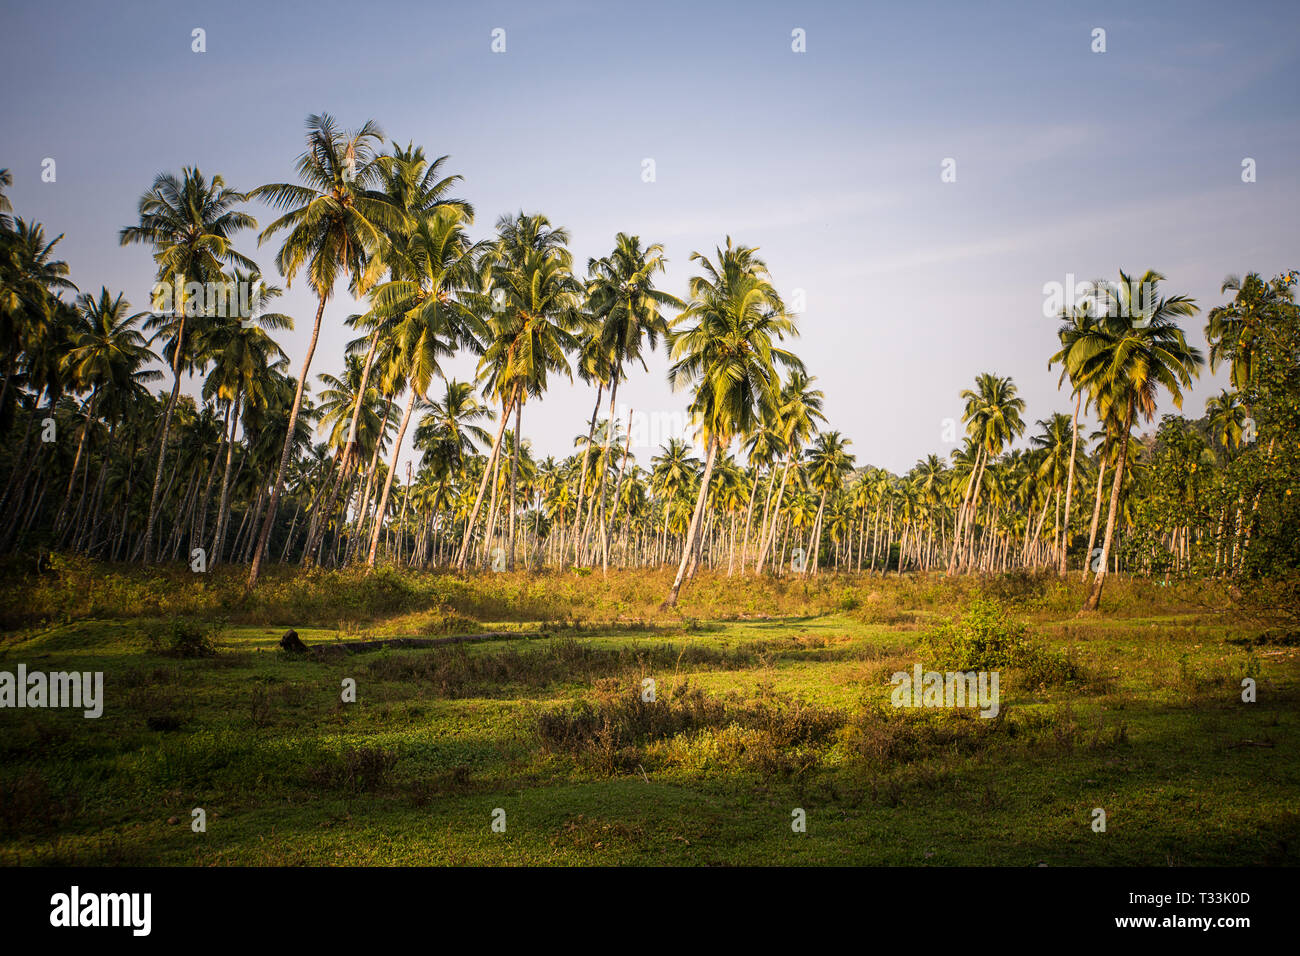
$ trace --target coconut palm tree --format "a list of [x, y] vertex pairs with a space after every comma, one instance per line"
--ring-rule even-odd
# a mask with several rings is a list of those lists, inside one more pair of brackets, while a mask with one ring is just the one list
[[1063, 578], [1067, 572], [1068, 535], [1071, 517], [1078, 438], [1078, 423], [1084, 391], [1076, 380], [1076, 371], [1072, 365], [1073, 348], [1093, 320], [1093, 301], [1089, 299], [1071, 311], [1062, 315], [1063, 322], [1058, 328], [1058, 337], [1062, 348], [1049, 359], [1049, 368], [1058, 363], [1062, 365], [1062, 371], [1058, 383], [1058, 389], [1066, 377], [1070, 378], [1075, 401], [1072, 423], [1070, 455], [1066, 483], [1065, 519], [1063, 538], [1064, 543], [1060, 550], [1058, 562], [1058, 575]]
[[[640, 238], [619, 232], [615, 238], [615, 248], [609, 256], [589, 260], [586, 292], [592, 316], [599, 322], [599, 340], [603, 352], [609, 356], [611, 374], [609, 416], [611, 421], [615, 420], [617, 392], [627, 364], [638, 362], [646, 369], [642, 349], [647, 343], [651, 350], [657, 347], [659, 336], [667, 336], [667, 323], [662, 313], [664, 307], [683, 308], [681, 300], [654, 287], [655, 274], [663, 272], [667, 261], [662, 246], [656, 242], [642, 249]], [[603, 561], [607, 564], [607, 524], [605, 506], [605, 485], [602, 481], [599, 490], [599, 520]], [[610, 434], [606, 431], [602, 457], [609, 460]]]
[[384, 377], [387, 391], [396, 393], [404, 383], [408, 396], [380, 500], [366, 564], [374, 567], [380, 534], [401, 447], [417, 399], [423, 401], [435, 375], [442, 375], [441, 361], [461, 347], [475, 349], [486, 331], [474, 310], [457, 298], [475, 286], [477, 259], [483, 248], [470, 242], [465, 231], [465, 213], [457, 207], [443, 204], [424, 214], [408, 238], [389, 254], [402, 260], [392, 271], [405, 278], [394, 279], [376, 288], [373, 297], [375, 312], [399, 316], [392, 334], [396, 349]]
[[347, 276], [352, 293], [361, 295], [375, 282], [383, 267], [384, 230], [395, 228], [403, 221], [401, 212], [368, 190], [379, 178], [380, 168], [375, 162], [374, 143], [382, 140], [381, 130], [370, 120], [352, 134], [340, 131], [329, 113], [307, 117], [307, 148], [296, 162], [299, 183], [264, 184], [249, 193], [284, 213], [261, 233], [258, 244], [281, 232], [288, 232], [276, 256], [277, 266], [289, 285], [304, 266], [318, 302], [311, 336], [289, 416], [285, 443], [253, 554], [247, 588], [256, 585], [292, 451], [296, 425], [325, 307], [340, 277]]
[[[421, 148], [409, 144], [404, 148], [393, 143], [389, 152], [374, 159], [375, 188], [367, 192], [367, 196], [395, 209], [401, 215], [382, 226], [386, 245], [399, 251], [404, 247], [416, 224], [437, 208], [457, 209], [466, 225], [473, 222], [474, 210], [468, 202], [448, 196], [449, 191], [464, 180], [461, 175], [443, 175], [442, 166], [450, 157], [442, 156], [430, 161]], [[333, 514], [341, 490], [363, 453], [356, 448], [356, 438], [362, 407], [359, 403], [352, 408], [352, 417], [341, 463], [337, 469], [322, 514], [326, 516]], [[391, 336], [394, 316], [381, 317], [372, 312], [355, 317], [356, 324], [369, 328], [370, 332], [358, 388], [353, 393], [358, 400], [368, 393], [368, 384], [377, 347], [382, 336]], [[392, 280], [407, 278], [400, 274], [403, 256], [389, 254], [384, 261]], [[314, 522], [308, 534], [308, 544], [304, 558], [308, 559], [320, 534], [325, 530], [322, 524]]]
[[[516, 434], [520, 431], [521, 407], [528, 397], [544, 393], [550, 372], [557, 371], [571, 378], [571, 370], [566, 354], [579, 346], [571, 330], [577, 327], [581, 287], [572, 274], [567, 231], [553, 226], [545, 216], [520, 214], [498, 219], [498, 239], [486, 258], [486, 281], [483, 287], [492, 292], [486, 347], [479, 365], [486, 391], [502, 403], [502, 418], [479, 490], [467, 523], [457, 566], [462, 571], [468, 561], [472, 531], [491, 474], [496, 464], [507, 419], [514, 410]], [[518, 441], [512, 454], [506, 560], [508, 570], [514, 567], [514, 502], [518, 468]]]
[[690, 409], [706, 445], [704, 470], [679, 569], [663, 606], [675, 607], [688, 567], [695, 557], [712, 472], [718, 452], [726, 449], [734, 437], [747, 437], [760, 426], [765, 407], [777, 407], [781, 389], [779, 367], [802, 371], [802, 363], [794, 354], [775, 343], [797, 333], [795, 322], [773, 285], [766, 265], [752, 248], [733, 244], [729, 236], [725, 247], [716, 249], [716, 262], [695, 251], [691, 256], [704, 273], [690, 278], [688, 304], [672, 325], [670, 383], [677, 389], [694, 385], [695, 393]]
[[576, 336], [578, 343], [575, 365], [578, 377], [588, 384], [596, 383], [597, 388], [596, 397], [580, 464], [575, 507], [575, 517], [571, 533], [572, 540], [565, 547], [573, 553], [575, 561], [579, 560], [583, 522], [578, 519], [581, 515], [587, 481], [588, 467], [594, 447], [593, 443], [603, 392], [612, 379], [612, 357], [601, 335], [602, 325], [587, 307], [578, 314]]
[[668, 530], [672, 511], [680, 494], [690, 488], [694, 481], [700, 461], [691, 454], [691, 445], [682, 439], [670, 438], [660, 453], [651, 459], [651, 481], [656, 497], [664, 501], [662, 554], [657, 560], [666, 560], [668, 551]]
[[976, 377], [976, 390], [964, 389], [961, 395], [965, 402], [963, 418], [967, 426], [967, 434], [973, 439], [979, 450], [972, 483], [967, 486], [967, 498], [958, 514], [954, 546], [947, 573], [952, 574], [960, 561], [963, 571], [971, 565], [973, 558], [975, 517], [978, 513], [982, 480], [990, 459], [999, 454], [1008, 443], [1023, 433], [1025, 427], [1020, 415], [1026, 407], [1023, 399], [1018, 396], [1016, 386], [1010, 378], [983, 373]]
[[[63, 501], [55, 520], [56, 531], [61, 529], [70, 503], [78, 468], [83, 458], [87, 437], [96, 421], [97, 407], [105, 400], [134, 398], [145, 383], [162, 378], [161, 373], [143, 367], [157, 357], [149, 349], [139, 329], [140, 321], [149, 313], [130, 313], [130, 304], [121, 293], [113, 297], [105, 287], [96, 298], [87, 292], [76, 299], [79, 321], [71, 339], [72, 348], [63, 359], [64, 368], [78, 390], [90, 392], [85, 407], [86, 418], [78, 442]], [[117, 422], [115, 416], [110, 431], [110, 441]]]
[[1224, 390], [1218, 395], [1206, 400], [1206, 419], [1212, 440], [1225, 454], [1242, 447], [1246, 418], [1246, 411], [1237, 394], [1228, 390]]
[[[1082, 610], [1091, 611], [1099, 606], [1120, 503], [1120, 495], [1129, 456], [1129, 437], [1136, 415], [1150, 422], [1155, 415], [1159, 390], [1165, 388], [1176, 406], [1181, 408], [1183, 388], [1189, 387], [1205, 361], [1200, 351], [1188, 343], [1177, 321], [1197, 313], [1195, 301], [1183, 295], [1164, 297], [1158, 294], [1163, 275], [1149, 269], [1136, 284], [1121, 270], [1119, 286], [1107, 292], [1106, 310], [1077, 343], [1079, 381], [1094, 394], [1100, 417], [1108, 423], [1119, 422], [1114, 438], [1118, 447], [1105, 533], [1093, 585]], [[1145, 301], [1139, 304], [1134, 291], [1143, 289]]]
[[203, 328], [195, 350], [211, 360], [212, 368], [203, 385], [204, 400], [216, 400], [225, 406], [225, 419], [218, 455], [224, 447], [225, 459], [216, 525], [209, 551], [209, 567], [219, 563], [228, 519], [230, 484], [234, 456], [235, 436], [242, 401], [264, 402], [268, 382], [267, 371], [272, 369], [282, 373], [288, 368], [288, 357], [268, 334], [268, 330], [292, 329], [292, 319], [283, 313], [266, 312], [267, 305], [281, 294], [281, 288], [263, 282], [258, 273], [245, 273], [237, 270], [228, 278], [231, 283], [246, 283], [257, 292], [250, 302], [254, 307], [251, 317], [232, 315], [214, 317]]
[[[803, 368], [794, 368], [790, 372], [774, 404], [765, 411], [786, 454], [780, 487], [776, 495], [778, 517], [779, 507], [784, 498], [791, 467], [802, 453], [803, 447], [818, 430], [818, 423], [827, 421], [823, 413], [824, 395], [822, 391], [811, 386], [817, 377], [807, 375]], [[765, 506], [763, 529], [760, 534], [764, 539], [756, 564], [756, 573], [761, 574], [770, 552], [776, 540], [777, 520], [768, 521], [768, 514]]]
[[819, 494], [819, 502], [810, 540], [810, 561], [805, 565], [804, 576], [818, 573], [821, 529], [828, 495], [834, 496], [840, 492], [844, 485], [844, 476], [852, 470], [854, 457], [845, 450], [851, 441], [835, 430], [819, 434], [816, 442], [807, 455], [808, 472], [811, 485]]
[[256, 263], [232, 248], [232, 236], [243, 229], [256, 228], [256, 219], [236, 208], [248, 196], [227, 186], [219, 174], [208, 181], [198, 168], [185, 167], [179, 178], [170, 173], [160, 173], [138, 203], [138, 222], [119, 231], [119, 245], [141, 244], [153, 247], [159, 287], [152, 306], [158, 313], [145, 326], [166, 341], [164, 352], [173, 373], [173, 385], [164, 412], [148, 515], [142, 540], [142, 559], [148, 564], [152, 559], [153, 537], [172, 418], [179, 393], [181, 373], [191, 367], [198, 352], [193, 346], [195, 335], [186, 340], [186, 325], [205, 311], [193, 297], [202, 291], [203, 283], [222, 282], [225, 265], [256, 271]]
[[1031, 446], [1043, 453], [1037, 472], [1038, 478], [1045, 483], [1046, 490], [1055, 502], [1055, 518], [1053, 531], [1058, 569], [1065, 549], [1065, 538], [1060, 516], [1060, 499], [1062, 487], [1066, 484], [1071, 466], [1072, 450], [1074, 435], [1070, 417], [1063, 413], [1055, 413], [1050, 418], [1036, 422], [1043, 432], [1030, 438]]

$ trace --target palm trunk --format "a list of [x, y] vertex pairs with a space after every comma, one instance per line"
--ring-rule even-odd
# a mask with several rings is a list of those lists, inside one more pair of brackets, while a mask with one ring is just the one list
[[502, 416], [489, 458], [485, 465], [484, 472], [470, 513], [467, 518], [463, 539], [456, 563], [458, 572], [464, 572], [468, 558], [473, 530], [488, 483], [491, 479], [494, 464], [498, 456], [506, 425], [518, 388], [517, 384], [504, 406]]
[[374, 568], [378, 545], [387, 505], [404, 436], [409, 423], [416, 398], [416, 391], [412, 383], [409, 387], [409, 396], [399, 428], [385, 482], [378, 506], [367, 559], [367, 568]]
[[780, 514], [781, 507], [790, 469], [794, 458], [794, 454], [792, 450], [787, 456], [786, 462], [783, 472], [779, 490], [776, 496], [776, 514], [772, 521], [769, 535], [760, 552], [756, 567], [756, 574], [761, 574], [770, 550], [775, 542], [776, 534], [776, 527]]
[[318, 340], [325, 299], [322, 294], [314, 321], [312, 336], [295, 392], [295, 396], [288, 423], [288, 428], [275, 480], [272, 485], [265, 518], [252, 555], [250, 573], [246, 587], [249, 591], [255, 586], [260, 572], [261, 563], [272, 528], [284, 479], [294, 447], [294, 437], [310, 366]]
[[523, 402], [518, 402], [515, 407], [515, 426], [512, 452], [510, 481], [506, 567], [508, 571], [513, 571], [515, 567], [516, 488], [518, 472], [518, 465], [521, 447], [521, 412]]
[[675, 608], [681, 587], [695, 552], [701, 526], [705, 503], [709, 493], [709, 485], [717, 451], [717, 443], [716, 436], [710, 435], [704, 472], [691, 522], [688, 529], [678, 570], [669, 594], [661, 606], [662, 609]]
[[1088, 543], [1084, 558], [1081, 580], [1086, 580], [1090, 565], [1098, 528], [1103, 491], [1103, 480], [1107, 466], [1105, 448], [1100, 457], [1095, 497], [1094, 509], [1090, 525]]
[[1111, 492], [1110, 505], [1099, 565], [1090, 593], [1083, 607], [1084, 611], [1093, 611], [1098, 608], [1102, 592], [1119, 506], [1120, 493], [1125, 470], [1128, 452], [1128, 437], [1132, 422], [1133, 402], [1130, 398], [1126, 411], [1123, 429], [1119, 437], [1122, 444], [1119, 451]]
[[177, 276], [176, 289], [180, 299], [177, 305], [179, 320], [175, 345], [173, 367], [174, 379], [173, 386], [166, 408], [160, 438], [159, 449], [149, 509], [143, 541], [143, 562], [148, 565], [152, 559], [152, 537], [159, 506], [159, 497], [167, 445], [172, 417], [178, 397], [180, 384], [179, 377], [183, 354], [183, 338], [185, 329], [186, 309], [184, 290], [184, 275]]

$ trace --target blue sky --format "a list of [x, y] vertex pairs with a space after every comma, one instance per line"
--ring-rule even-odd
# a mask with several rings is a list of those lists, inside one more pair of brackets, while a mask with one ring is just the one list
[[[15, 212], [67, 235], [59, 249], [83, 290], [106, 285], [144, 307], [153, 278], [146, 249], [118, 247], [116, 237], [156, 172], [193, 164], [241, 189], [291, 178], [308, 113], [330, 111], [347, 128], [373, 117], [391, 139], [417, 142], [466, 177], [460, 193], [476, 205], [480, 237], [506, 211], [540, 211], [571, 230], [576, 261], [607, 253], [618, 230], [665, 244], [670, 263], [663, 287], [684, 294], [691, 251], [710, 251], [728, 236], [760, 248], [782, 293], [805, 297], [797, 350], [826, 393], [829, 424], [849, 436], [858, 461], [904, 471], [921, 455], [952, 450], [941, 439], [943, 419], [960, 415], [959, 391], [985, 370], [1015, 378], [1033, 421], [1073, 406], [1047, 365], [1057, 324], [1043, 316], [1043, 284], [1158, 269], [1169, 278], [1164, 291], [1193, 295], [1204, 309], [1189, 329], [1196, 344], [1225, 274], [1255, 270], [1270, 276], [1299, 265], [1300, 9], [1295, 4], [1107, 3], [468, 3], [55, 3], [6, 6], [0, 62], [0, 164], [12, 170]], [[523, 432], [539, 455], [568, 453], [591, 411], [592, 391], [558, 380], [543, 402], [526, 407]], [[680, 412], [687, 398], [668, 389], [663, 351], [619, 393], [638, 412]], [[342, 288], [328, 307], [312, 373], [338, 371], [347, 334], [340, 320], [355, 309]], [[298, 324], [283, 340], [297, 374], [315, 307], [301, 277], [280, 302]], [[1206, 372], [1184, 407], [1194, 415], [1223, 383]], [[274, 241], [259, 249], [251, 232], [238, 244], [273, 274]], [[56, 159], [57, 182], [40, 181], [44, 158]], [[192, 29], [206, 30], [206, 53], [191, 52]], [[1242, 183], [1243, 158], [1256, 160], [1257, 182]], [[493, 29], [506, 30], [506, 53], [491, 52]], [[1093, 29], [1106, 30], [1106, 53], [1091, 52]], [[472, 360], [451, 362], [448, 374], [469, 378]], [[941, 163], [956, 160], [956, 182], [941, 183]], [[794, 29], [806, 31], [806, 53], [791, 51]], [[642, 181], [644, 159], [655, 160], [655, 182]]]

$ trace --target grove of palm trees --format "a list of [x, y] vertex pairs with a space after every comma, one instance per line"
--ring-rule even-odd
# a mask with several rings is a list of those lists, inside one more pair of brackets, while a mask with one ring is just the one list
[[[374, 121], [346, 133], [324, 114], [310, 117], [296, 182], [259, 185], [242, 193], [196, 168], [158, 175], [119, 240], [150, 249], [170, 312], [132, 305], [119, 290], [81, 291], [41, 225], [5, 214], [4, 427], [8, 436], [0, 536], [6, 554], [75, 553], [95, 561], [245, 566], [250, 590], [266, 565], [397, 567], [433, 571], [677, 568], [665, 605], [702, 569], [750, 580], [789, 576], [1049, 572], [1092, 580], [1085, 608], [1098, 609], [1108, 573], [1249, 580], [1284, 574], [1300, 566], [1297, 448], [1284, 437], [1297, 431], [1298, 275], [1228, 277], [1221, 302], [1203, 305], [1169, 290], [1156, 270], [1095, 284], [1092, 294], [1060, 319], [1060, 350], [1045, 359], [1076, 409], [1035, 420], [1012, 380], [989, 371], [961, 390], [960, 441], [899, 475], [875, 466], [838, 431], [797, 349], [801, 318], [786, 307], [758, 250], [727, 237], [716, 249], [690, 252], [694, 274], [680, 299], [659, 285], [664, 245], [619, 232], [610, 254], [575, 269], [566, 231], [538, 212], [502, 215], [489, 239], [470, 240], [474, 206], [451, 195], [463, 179], [418, 146], [384, 145]], [[694, 445], [672, 440], [638, 464], [616, 401], [637, 387], [637, 368], [656, 347], [670, 355], [670, 377], [696, 428]], [[574, 425], [574, 453], [537, 459], [525, 436], [525, 407], [556, 387], [590, 387], [592, 418]], [[295, 325], [273, 302], [301, 273], [318, 302], [308, 351], [296, 373], [274, 335]], [[1231, 385], [1194, 415], [1182, 397], [1204, 368], [1226, 367]], [[314, 344], [325, 321], [356, 332], [342, 364], [322, 370]], [[239, 245], [271, 243], [279, 276], [267, 281]], [[442, 369], [459, 352], [477, 357], [478, 379], [458, 382]], [[368, 311], [344, 315], [331, 303], [337, 286], [358, 295]], [[1186, 341], [1191, 322], [1203, 321], [1209, 356]], [[419, 455], [405, 473], [395, 466], [409, 434]], [[263, 228], [253, 214], [259, 198], [279, 214]], [[183, 372], [201, 387], [197, 396], [180, 393]], [[1152, 298], [1150, 310], [1129, 299], [1133, 288]], [[1102, 426], [1091, 433], [1079, 412], [1094, 414]]]
[[[1188, 105], [1227, 59], [1199, 12], [1172, 26], [1168, 45], [1110, 20], [1076, 52], [1074, 13], [879, 10], [879, 34], [854, 11], [776, 30], [779, 61], [764, 47], [779, 5], [762, 0], [745, 17], [667, 9], [632, 27], [618, 11], [528, 10], [489, 34], [449, 10], [433, 32], [414, 30], [427, 10], [397, 17], [381, 56], [366, 47], [374, 23], [303, 20], [215, 8], [137, 108], [176, 116], [176, 137], [148, 154], [128, 135], [95, 166], [53, 133], [0, 168], [0, 874], [41, 866], [39, 921], [64, 927], [50, 894], [130, 876], [158, 894], [159, 927], [180, 917], [182, 892], [251, 927], [211, 868], [300, 867], [305, 879], [239, 889], [278, 911], [310, 898], [308, 923], [345, 921], [338, 893], [390, 913], [455, 901], [400, 884], [314, 883], [316, 866], [892, 866], [879, 906], [920, 919], [940, 891], [920, 870], [994, 865], [1021, 875], [942, 890], [949, 908], [1063, 914], [1081, 931], [1153, 912], [1143, 892], [1252, 889], [1258, 868], [1295, 865], [1300, 839], [1300, 272], [1276, 257], [1289, 235], [1287, 126], [1236, 99]], [[1045, 89], [1123, 90], [1148, 125], [1132, 169], [1083, 93], [1049, 122]], [[258, 93], [227, 137], [174, 112], [220, 80], [232, 103]], [[13, 121], [96, 130], [96, 121], [48, 99]], [[1183, 916], [1256, 918], [1248, 899], [1231, 898]], [[1090, 890], [1039, 870], [1118, 868]], [[140, 93], [143, 81], [114, 72], [78, 82]], [[1259, 75], [1233, 72], [1223, 88], [1258, 90]], [[898, 60], [931, 44], [942, 62]], [[1289, 46], [1257, 68], [1289, 70]], [[122, 44], [119, 24], [79, 10]]]

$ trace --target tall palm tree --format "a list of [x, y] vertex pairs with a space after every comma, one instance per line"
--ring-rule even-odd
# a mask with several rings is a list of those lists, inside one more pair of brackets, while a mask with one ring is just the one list
[[670, 383], [678, 389], [691, 385], [696, 389], [690, 409], [705, 441], [706, 452], [704, 470], [682, 558], [664, 607], [675, 607], [687, 570], [694, 560], [713, 467], [719, 450], [725, 450], [733, 438], [749, 436], [760, 425], [764, 407], [777, 406], [781, 387], [779, 368], [802, 370], [800, 359], [774, 342], [798, 334], [795, 322], [772, 284], [767, 266], [753, 248], [734, 245], [728, 236], [726, 247], [716, 249], [716, 263], [699, 252], [692, 253], [691, 260], [699, 264], [704, 274], [690, 277], [688, 304], [672, 324]]
[[311, 337], [291, 406], [284, 445], [253, 555], [247, 586], [250, 590], [256, 584], [291, 456], [304, 390], [319, 335], [324, 308], [341, 276], [347, 275], [352, 293], [364, 293], [374, 282], [382, 268], [383, 230], [401, 222], [401, 212], [367, 190], [379, 176], [372, 144], [383, 139], [379, 127], [370, 120], [353, 133], [340, 132], [330, 114], [311, 115], [307, 119], [307, 148], [297, 161], [296, 170], [300, 183], [266, 184], [249, 193], [284, 213], [261, 233], [259, 244], [277, 233], [289, 231], [276, 256], [277, 266], [289, 285], [305, 265], [309, 282], [318, 300]]
[[218, 455], [224, 447], [225, 457], [216, 526], [209, 551], [209, 566], [215, 566], [220, 561], [228, 520], [230, 484], [241, 403], [263, 404], [266, 400], [265, 393], [269, 385], [268, 370], [284, 373], [288, 365], [288, 358], [266, 331], [292, 329], [292, 319], [283, 313], [267, 312], [265, 307], [282, 293], [279, 287], [262, 282], [259, 274], [236, 271], [230, 278], [232, 282], [245, 282], [255, 289], [254, 313], [251, 317], [231, 316], [216, 317], [203, 329], [196, 350], [211, 358], [213, 368], [204, 382], [203, 397], [207, 400], [215, 399], [226, 407], [225, 420]]
[[[521, 408], [528, 396], [544, 393], [550, 372], [557, 371], [572, 377], [566, 353], [577, 350], [579, 344], [570, 330], [577, 326], [581, 287], [572, 274], [567, 230], [553, 226], [543, 214], [521, 214], [501, 217], [497, 222], [498, 239], [486, 259], [486, 288], [491, 289], [492, 301], [486, 347], [480, 365], [486, 391], [502, 403], [502, 418], [475, 502], [469, 517], [456, 566], [463, 571], [468, 559], [472, 532], [487, 483], [496, 464], [507, 419], [513, 410], [517, 435], [520, 430]], [[520, 444], [517, 440], [512, 447], [506, 558], [508, 570], [514, 567], [514, 503]]]
[[[186, 323], [204, 310], [190, 298], [195, 284], [223, 281], [223, 268], [228, 265], [255, 271], [256, 263], [234, 250], [231, 236], [244, 229], [256, 228], [255, 218], [235, 208], [248, 196], [227, 186], [219, 174], [208, 181], [197, 167], [184, 167], [179, 178], [170, 173], [160, 173], [138, 203], [138, 222], [119, 231], [119, 245], [143, 244], [153, 247], [157, 281], [175, 290], [169, 314], [156, 314], [146, 326], [165, 339], [164, 356], [168, 358], [173, 377], [172, 389], [165, 408], [142, 547], [142, 558], [146, 564], [152, 560], [153, 536], [159, 508], [159, 499], [172, 418], [178, 397], [182, 372], [192, 364], [196, 351], [186, 336]], [[165, 299], [153, 302], [155, 308], [166, 308]]]
[[1062, 317], [1064, 321], [1058, 328], [1058, 337], [1062, 348], [1049, 359], [1049, 368], [1058, 363], [1062, 365], [1062, 371], [1058, 383], [1058, 389], [1066, 377], [1070, 378], [1075, 401], [1072, 424], [1070, 453], [1066, 485], [1065, 518], [1063, 539], [1065, 543], [1060, 549], [1058, 564], [1058, 576], [1064, 577], [1067, 571], [1068, 535], [1071, 520], [1076, 458], [1078, 442], [1078, 423], [1084, 391], [1076, 380], [1076, 370], [1074, 366], [1073, 349], [1093, 320], [1093, 303], [1090, 299]]
[[[1182, 389], [1189, 387], [1205, 361], [1200, 351], [1188, 344], [1177, 320], [1197, 313], [1195, 301], [1185, 296], [1158, 297], [1158, 285], [1165, 277], [1149, 269], [1137, 285], [1121, 270], [1119, 286], [1108, 292], [1107, 308], [1079, 342], [1079, 381], [1094, 394], [1103, 421], [1120, 423], [1114, 437], [1118, 447], [1105, 533], [1094, 582], [1082, 610], [1089, 611], [1098, 608], [1120, 505], [1120, 495], [1129, 456], [1129, 437], [1136, 414], [1150, 422], [1156, 413], [1156, 400], [1161, 386], [1168, 391], [1176, 407], [1182, 408]], [[1146, 301], [1139, 305], [1133, 293], [1138, 288], [1145, 290]]]
[[[390, 151], [374, 159], [375, 185], [366, 195], [395, 209], [401, 215], [382, 224], [385, 242], [392, 249], [403, 250], [417, 223], [439, 208], [457, 209], [466, 224], [473, 223], [474, 209], [469, 203], [448, 195], [449, 191], [464, 180], [461, 175], [443, 175], [442, 166], [450, 157], [442, 156], [430, 161], [421, 148], [409, 144], [404, 148], [393, 142]], [[356, 436], [362, 409], [359, 403], [352, 408], [352, 419], [342, 458], [321, 514], [327, 516], [333, 514], [341, 490], [360, 459], [356, 445]], [[394, 315], [380, 316], [373, 312], [357, 317], [358, 324], [369, 327], [370, 332], [359, 385], [354, 394], [359, 401], [367, 392], [373, 362], [381, 336], [391, 336]], [[384, 259], [392, 280], [411, 278], [400, 274], [404, 256], [390, 254]], [[325, 531], [322, 524], [314, 521], [308, 533], [308, 542], [304, 559], [309, 560], [319, 536]]]
[[1036, 422], [1043, 431], [1030, 439], [1031, 446], [1042, 452], [1042, 460], [1038, 463], [1037, 477], [1044, 483], [1048, 496], [1055, 500], [1054, 546], [1059, 552], [1057, 556], [1058, 570], [1060, 565], [1060, 556], [1066, 548], [1060, 513], [1060, 498], [1062, 487], [1068, 480], [1067, 474], [1071, 468], [1072, 448], [1074, 435], [1070, 417], [1063, 413], [1055, 413], [1050, 418]]
[[475, 285], [476, 259], [482, 248], [471, 243], [465, 233], [465, 213], [457, 207], [444, 205], [425, 213], [402, 248], [392, 251], [403, 260], [394, 273], [408, 278], [395, 279], [376, 288], [373, 296], [377, 313], [398, 315], [393, 337], [396, 347], [391, 367], [385, 372], [387, 390], [396, 393], [402, 383], [409, 393], [381, 495], [366, 565], [373, 568], [397, 461], [415, 403], [424, 399], [435, 375], [441, 375], [441, 359], [455, 353], [457, 346], [475, 348], [486, 331], [474, 310], [457, 298]]
[[818, 573], [821, 531], [827, 496], [839, 494], [844, 485], [844, 476], [852, 470], [854, 457], [845, 450], [851, 441], [836, 431], [829, 431], [819, 435], [815, 444], [809, 451], [807, 458], [810, 483], [819, 494], [819, 500], [810, 540], [810, 561], [805, 564], [804, 575]]
[[566, 546], [565, 554], [572, 550], [575, 562], [580, 559], [581, 543], [579, 539], [583, 531], [583, 523], [580, 519], [587, 483], [588, 468], [594, 448], [593, 443], [603, 392], [612, 379], [612, 357], [602, 337], [602, 325], [587, 307], [577, 315], [577, 331], [578, 349], [575, 358], [577, 376], [588, 384], [596, 383], [597, 391], [579, 469], [575, 514], [570, 542]]
[[[818, 430], [818, 423], [827, 421], [823, 413], [824, 392], [811, 386], [817, 377], [808, 375], [800, 367], [790, 371], [773, 407], [766, 409], [778, 438], [787, 455], [780, 484], [776, 497], [778, 516], [792, 465], [802, 453], [803, 447]], [[759, 533], [764, 539], [756, 564], [756, 573], [761, 574], [769, 553], [775, 542], [778, 522], [774, 519], [769, 524], [767, 510], [765, 506], [763, 530]]]
[[[647, 343], [652, 351], [657, 346], [660, 335], [667, 336], [667, 323], [662, 313], [664, 307], [683, 308], [681, 300], [654, 287], [654, 274], [664, 272], [666, 261], [662, 245], [655, 243], [642, 249], [640, 238], [620, 232], [615, 236], [615, 248], [609, 256], [588, 260], [589, 279], [586, 290], [592, 313], [600, 323], [599, 339], [604, 351], [610, 356], [611, 372], [609, 415], [611, 422], [616, 418], [616, 400], [625, 365], [639, 361], [646, 368], [642, 353], [643, 343]], [[605, 485], [602, 481], [599, 490], [599, 517], [603, 563], [607, 563], [607, 526], [605, 506]], [[607, 429], [602, 456], [608, 462], [611, 434]]]
[[974, 544], [974, 519], [978, 512], [982, 480], [990, 459], [999, 454], [1007, 444], [1022, 433], [1025, 427], [1019, 415], [1025, 410], [1025, 401], [1018, 396], [1016, 387], [1010, 378], [983, 373], [976, 377], [976, 390], [962, 390], [961, 396], [965, 402], [963, 418], [967, 425], [967, 433], [976, 443], [979, 453], [972, 482], [967, 488], [968, 497], [959, 512], [954, 539], [954, 547], [947, 573], [952, 574], [960, 560], [963, 570], [972, 564]]
[[97, 298], [86, 292], [76, 299], [80, 320], [72, 339], [72, 348], [64, 358], [64, 366], [79, 390], [88, 391], [85, 424], [82, 428], [63, 501], [56, 519], [56, 528], [61, 525], [69, 506], [79, 463], [82, 459], [88, 433], [96, 419], [96, 408], [107, 395], [134, 396], [142, 384], [162, 378], [161, 373], [143, 367], [156, 357], [148, 348], [139, 329], [140, 320], [149, 313], [130, 313], [130, 305], [120, 293], [114, 297], [104, 287]]

